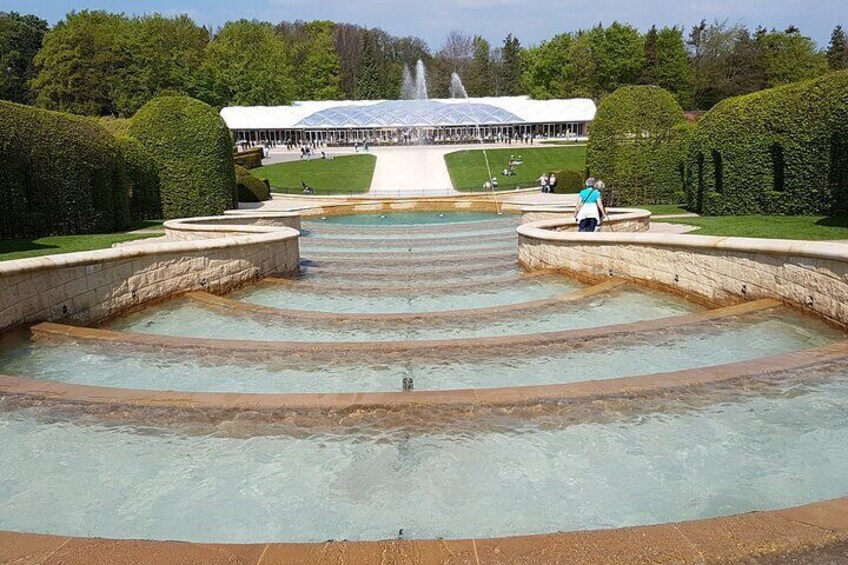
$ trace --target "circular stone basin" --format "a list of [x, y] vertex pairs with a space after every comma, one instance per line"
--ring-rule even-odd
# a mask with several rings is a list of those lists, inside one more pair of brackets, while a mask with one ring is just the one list
[[439, 211], [415, 211], [411, 212], [386, 212], [329, 216], [322, 218], [308, 218], [312, 221], [334, 224], [357, 226], [386, 226], [419, 225], [484, 221], [497, 219], [504, 216], [493, 213], [483, 212]]

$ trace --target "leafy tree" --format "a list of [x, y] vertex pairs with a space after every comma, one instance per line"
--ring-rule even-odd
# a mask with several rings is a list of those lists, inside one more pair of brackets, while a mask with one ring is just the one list
[[41, 46], [43, 38], [49, 28], [46, 21], [33, 15], [22, 15], [15, 12], [0, 12], [0, 99], [21, 103], [29, 103], [33, 101], [34, 97], [27, 84], [36, 74], [34, 63], [34, 59]]
[[379, 99], [381, 95], [380, 67], [378, 63], [378, 55], [375, 34], [367, 30], [363, 36], [363, 47], [361, 67], [355, 90], [356, 98], [361, 100], [374, 99]]
[[118, 111], [113, 101], [112, 93], [120, 79], [120, 70], [127, 66], [129, 58], [122, 46], [122, 39], [131, 33], [131, 24], [125, 16], [99, 11], [71, 12], [45, 35], [43, 47], [34, 59], [39, 72], [30, 85], [36, 95], [36, 103], [45, 108], [87, 115], [117, 115]]
[[596, 98], [600, 98], [624, 85], [635, 84], [643, 65], [644, 47], [644, 39], [636, 28], [629, 25], [614, 22], [609, 27], [605, 28], [598, 26], [589, 31], [589, 35], [597, 76], [596, 90], [594, 94]]
[[644, 55], [644, 65], [642, 69], [639, 82], [643, 84], [647, 84], [659, 86], [673, 93], [681, 106], [685, 108], [690, 107], [693, 101], [693, 95], [688, 56], [681, 29], [674, 27], [666, 27], [659, 31], [653, 26], [645, 36]]
[[302, 100], [326, 100], [344, 98], [344, 93], [341, 87], [342, 71], [334, 37], [335, 23], [328, 21], [298, 22], [291, 23], [284, 22], [277, 26], [277, 33], [286, 44], [289, 57], [289, 61], [294, 74], [298, 79], [295, 83], [295, 97]]
[[197, 26], [188, 16], [181, 15], [171, 19], [155, 14], [133, 20], [130, 32], [121, 43], [128, 63], [118, 73], [120, 79], [113, 88], [114, 103], [119, 115], [131, 116], [148, 101], [161, 94], [182, 94], [206, 98], [210, 96], [203, 72], [204, 51], [209, 41], [209, 34], [205, 28]]
[[507, 96], [514, 96], [522, 93], [522, 74], [523, 66], [521, 45], [519, 39], [510, 34], [504, 39], [501, 55], [500, 72], [500, 95]]
[[768, 33], [757, 33], [757, 41], [762, 53], [767, 80], [766, 87], [772, 87], [817, 77], [827, 72], [827, 60], [825, 55], [818, 50], [814, 42], [808, 37], [802, 35], [793, 25], [782, 33], [774, 30]]
[[827, 63], [829, 68], [834, 71], [848, 69], [848, 38], [846, 38], [846, 34], [841, 25], [837, 25], [833, 30], [828, 48], [826, 54]]
[[472, 45], [473, 53], [471, 63], [467, 72], [468, 76], [463, 77], [468, 94], [472, 97], [492, 96], [492, 74], [491, 48], [490, 43], [482, 37], [478, 35], [472, 39]]
[[290, 102], [294, 91], [285, 44], [275, 35], [273, 27], [269, 23], [243, 20], [228, 22], [207, 46], [205, 66], [212, 84], [214, 105], [282, 105]]

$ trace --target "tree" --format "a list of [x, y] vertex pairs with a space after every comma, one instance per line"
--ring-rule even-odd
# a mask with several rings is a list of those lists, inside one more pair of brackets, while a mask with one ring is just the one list
[[797, 28], [790, 26], [786, 31], [780, 32], [773, 30], [768, 33], [757, 33], [757, 41], [762, 53], [767, 80], [766, 87], [772, 87], [817, 77], [827, 72], [827, 56], [819, 51], [812, 39], [801, 34]]
[[244, 20], [227, 23], [207, 46], [205, 68], [211, 80], [215, 105], [281, 105], [290, 103], [294, 91], [285, 44], [275, 35], [273, 27], [268, 23]]
[[205, 28], [197, 26], [188, 16], [182, 15], [170, 18], [155, 14], [133, 20], [129, 35], [123, 38], [122, 45], [127, 61], [126, 66], [118, 70], [119, 79], [113, 89], [114, 104], [119, 115], [131, 116], [148, 101], [161, 94], [181, 94], [203, 98], [210, 96], [203, 72], [204, 51], [209, 41], [209, 34]]
[[830, 70], [841, 70], [848, 69], [848, 40], [844, 31], [841, 25], [837, 25], [833, 30], [828, 48], [826, 54], [827, 63]]
[[126, 17], [101, 11], [82, 11], [70, 13], [45, 35], [43, 46], [34, 59], [39, 74], [31, 81], [31, 87], [36, 95], [36, 104], [49, 109], [87, 115], [118, 115], [112, 95], [120, 79], [119, 71], [129, 63], [129, 56], [122, 47], [122, 39], [131, 33], [131, 25]]
[[298, 44], [289, 46], [290, 51], [299, 63], [294, 66], [295, 75], [299, 77], [296, 83], [296, 95], [299, 100], [330, 100], [343, 98], [344, 94], [341, 88], [341, 69], [338, 55], [335, 50], [335, 43], [333, 35], [334, 24], [329, 21], [315, 21], [304, 25], [304, 38]]
[[0, 99], [21, 103], [30, 103], [35, 99], [27, 84], [36, 74], [34, 59], [41, 46], [43, 38], [49, 28], [46, 21], [33, 15], [22, 15], [15, 12], [0, 12]]
[[522, 50], [519, 39], [510, 34], [504, 40], [502, 49], [500, 67], [500, 95], [507, 96], [514, 96], [522, 93], [522, 73], [523, 69]]
[[644, 53], [644, 64], [638, 81], [642, 84], [647, 84], [659, 86], [673, 93], [680, 104], [684, 108], [691, 107], [693, 100], [693, 95], [688, 56], [681, 29], [674, 27], [665, 27], [659, 31], [653, 26], [645, 36]]
[[381, 95], [380, 72], [375, 34], [367, 29], [363, 36], [363, 48], [361, 66], [355, 92], [356, 98], [362, 100], [375, 99], [379, 99]]
[[625, 85], [636, 84], [643, 65], [644, 51], [644, 39], [635, 27], [617, 22], [613, 22], [609, 27], [605, 28], [598, 26], [588, 32], [591, 50], [597, 75], [594, 97], [601, 98], [606, 95]]
[[335, 24], [334, 31], [335, 50], [338, 58], [341, 73], [340, 78], [340, 86], [348, 99], [354, 98], [356, 81], [362, 55], [364, 28], [350, 24]]
[[492, 96], [492, 75], [491, 47], [489, 41], [478, 35], [473, 38], [472, 43], [473, 51], [472, 60], [467, 73], [468, 77], [463, 77], [468, 94], [472, 97]]

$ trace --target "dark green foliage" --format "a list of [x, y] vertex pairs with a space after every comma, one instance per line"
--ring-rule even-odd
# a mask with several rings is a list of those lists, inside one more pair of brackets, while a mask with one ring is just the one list
[[658, 87], [646, 86], [628, 86], [619, 89], [602, 101], [592, 125], [587, 155], [587, 164], [592, 176], [605, 181], [607, 187], [605, 199], [609, 205], [632, 205], [642, 203], [677, 204], [684, 185], [683, 169], [689, 132], [682, 109], [670, 93]]
[[579, 192], [583, 189], [585, 181], [585, 174], [581, 171], [570, 169], [566, 169], [564, 170], [556, 171], [555, 173], [557, 180], [556, 193], [574, 194]]
[[216, 215], [237, 205], [231, 135], [222, 119], [214, 109], [203, 102], [182, 96], [170, 96], [156, 99], [143, 106], [134, 117], [129, 132], [130, 136], [138, 140], [146, 152], [151, 155], [159, 172], [163, 217], [167, 219], [192, 216]]
[[361, 100], [370, 99], [378, 99], [380, 96], [380, 72], [376, 40], [374, 32], [366, 30], [363, 35], [362, 40], [363, 44], [360, 74], [356, 79], [355, 94], [356, 98]]
[[500, 95], [507, 96], [511, 96], [521, 94], [523, 90], [521, 85], [523, 69], [522, 50], [519, 39], [510, 34], [503, 41], [500, 77]]
[[693, 136], [689, 158], [690, 180], [687, 193], [687, 204], [694, 210], [708, 215], [845, 213], [848, 209], [848, 155], [848, 71], [840, 71], [823, 77], [725, 100], [703, 116]]
[[247, 169], [251, 169], [261, 167], [264, 154], [262, 147], [258, 147], [245, 151], [234, 153], [234, 163]]
[[841, 25], [837, 25], [833, 30], [828, 48], [826, 54], [828, 66], [831, 70], [843, 70], [848, 69], [848, 38]]
[[31, 103], [34, 97], [28, 87], [28, 83], [35, 75], [34, 59], [41, 46], [43, 38], [49, 26], [46, 21], [34, 15], [22, 15], [15, 12], [0, 12], [0, 99], [21, 103]]
[[257, 178], [250, 173], [246, 168], [236, 165], [235, 170], [239, 202], [257, 202], [270, 200], [270, 188], [268, 183]]
[[162, 218], [162, 206], [159, 187], [159, 176], [154, 159], [143, 150], [142, 146], [136, 140], [126, 137], [117, 137], [121, 149], [123, 158], [125, 175], [130, 202], [130, 213], [133, 220], [139, 220], [158, 219]]
[[0, 231], [0, 239], [115, 231], [127, 228], [129, 221], [129, 205], [121, 152], [118, 143], [108, 131], [88, 119], [0, 101], [0, 164]]

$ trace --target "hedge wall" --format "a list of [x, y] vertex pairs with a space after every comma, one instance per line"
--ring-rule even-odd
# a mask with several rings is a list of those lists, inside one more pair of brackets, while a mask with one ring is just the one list
[[88, 119], [0, 101], [0, 222], [0, 238], [25, 238], [52, 235], [118, 231], [129, 226], [129, 205], [121, 152], [117, 140], [105, 129]]
[[237, 206], [237, 200], [231, 135], [224, 122], [212, 106], [185, 96], [168, 96], [152, 100], [140, 109], [133, 118], [129, 130], [130, 136], [138, 140], [146, 152], [151, 155], [159, 171], [160, 191], [164, 219], [194, 216], [217, 215]]
[[687, 203], [691, 210], [710, 215], [733, 214], [848, 214], [848, 71], [841, 71], [819, 78], [725, 100], [704, 115], [698, 125], [689, 151]]
[[237, 165], [235, 167], [238, 198], [239, 202], [257, 202], [270, 200], [270, 187], [267, 181], [261, 180], [254, 176], [244, 167]]
[[585, 178], [583, 172], [576, 170], [567, 169], [563, 170], [555, 171], [557, 182], [556, 192], [570, 194], [578, 193], [584, 188]]
[[246, 169], [252, 169], [262, 166], [262, 160], [264, 157], [264, 152], [263, 148], [260, 147], [234, 153], [234, 160], [235, 164], [243, 167]]
[[652, 86], [627, 86], [618, 89], [602, 100], [591, 126], [587, 155], [587, 166], [592, 176], [606, 182], [605, 202], [610, 205], [619, 205], [679, 203], [684, 189], [683, 167], [690, 132], [682, 109], [672, 94], [663, 89]]
[[138, 141], [127, 137], [118, 137], [117, 140], [122, 151], [124, 170], [129, 198], [131, 217], [136, 220], [162, 219], [162, 208], [159, 184], [159, 175], [153, 158], [146, 153]]

